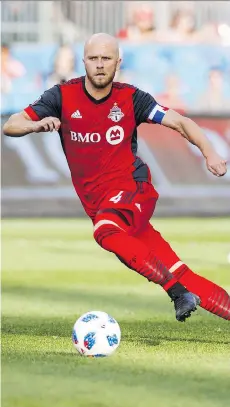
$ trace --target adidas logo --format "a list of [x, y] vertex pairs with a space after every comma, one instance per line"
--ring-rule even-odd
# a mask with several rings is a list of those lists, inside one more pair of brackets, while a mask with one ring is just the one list
[[76, 110], [71, 116], [71, 118], [82, 118], [82, 116], [80, 112], [78, 111], [80, 110]]

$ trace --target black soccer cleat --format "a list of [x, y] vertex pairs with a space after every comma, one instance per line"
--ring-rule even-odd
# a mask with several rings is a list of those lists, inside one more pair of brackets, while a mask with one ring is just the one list
[[185, 322], [184, 321], [191, 316], [191, 312], [195, 311], [198, 308], [196, 308], [200, 303], [200, 298], [196, 295], [190, 292], [186, 292], [181, 294], [179, 296], [173, 300], [174, 302], [174, 306], [176, 313], [176, 319], [181, 322]]

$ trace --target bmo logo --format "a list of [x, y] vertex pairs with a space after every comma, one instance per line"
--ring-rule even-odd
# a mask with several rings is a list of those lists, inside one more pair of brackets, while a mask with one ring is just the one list
[[110, 128], [109, 128], [106, 133], [106, 139], [108, 143], [112, 145], [116, 145], [120, 143], [124, 138], [124, 131], [122, 127], [120, 126], [114, 126]]
[[89, 133], [83, 134], [78, 132], [78, 133], [71, 131], [71, 139], [72, 141], [76, 141], [84, 143], [96, 143], [100, 142], [101, 138], [100, 134], [98, 133]]
[[[100, 142], [102, 137], [99, 133], [87, 133], [83, 134], [79, 132], [70, 131], [71, 136], [71, 140], [74, 141], [82, 143], [96, 143]], [[122, 127], [118, 126], [114, 126], [110, 128], [109, 128], [106, 133], [106, 139], [108, 143], [112, 145], [116, 145], [120, 143], [124, 138], [124, 131]]]

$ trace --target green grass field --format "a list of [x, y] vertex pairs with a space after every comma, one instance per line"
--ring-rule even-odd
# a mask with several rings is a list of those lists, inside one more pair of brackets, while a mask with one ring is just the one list
[[[175, 320], [173, 307], [168, 297], [161, 288], [150, 283], [120, 263], [113, 255], [102, 250], [93, 240], [91, 223], [86, 220], [2, 220], [2, 407], [185, 407], [227, 407], [230, 397], [230, 323], [199, 309], [186, 323], [180, 323]], [[230, 251], [230, 219], [155, 219], [154, 224], [171, 243], [180, 255], [193, 269], [230, 290], [230, 265], [227, 261], [227, 256]], [[74, 351], [71, 341], [72, 325], [82, 313], [95, 309], [108, 312], [119, 321], [122, 332], [122, 341], [116, 353], [110, 358], [94, 359], [81, 357]]]

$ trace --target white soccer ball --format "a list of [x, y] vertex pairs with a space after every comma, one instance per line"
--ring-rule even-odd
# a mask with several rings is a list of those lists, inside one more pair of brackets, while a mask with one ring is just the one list
[[121, 337], [121, 333], [119, 325], [115, 319], [105, 312], [99, 311], [92, 311], [84, 314], [76, 321], [73, 328], [72, 337], [73, 344], [75, 348], [81, 355], [95, 357], [99, 357], [108, 356], [112, 354], [119, 346]]

